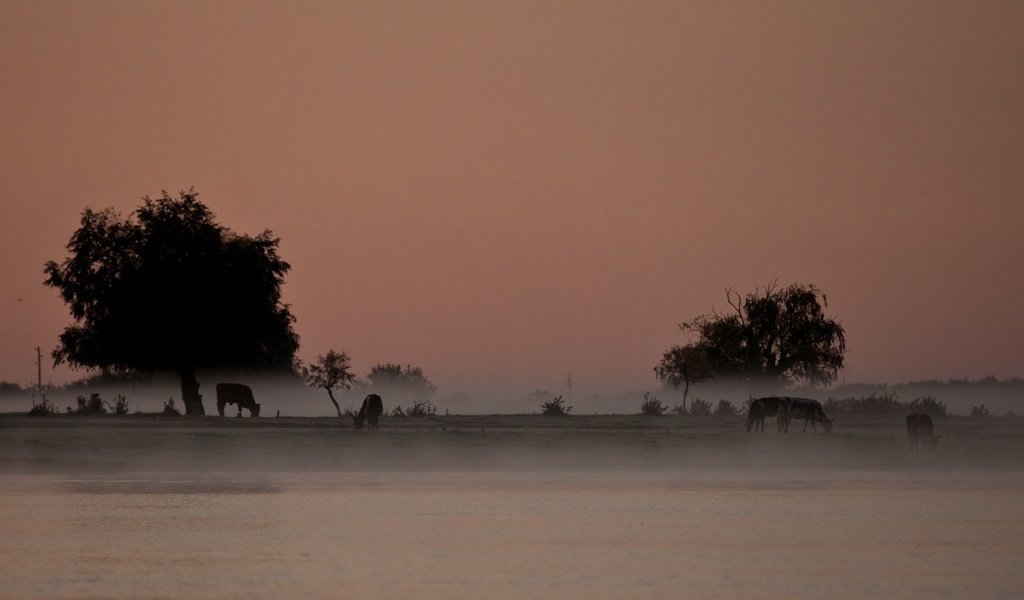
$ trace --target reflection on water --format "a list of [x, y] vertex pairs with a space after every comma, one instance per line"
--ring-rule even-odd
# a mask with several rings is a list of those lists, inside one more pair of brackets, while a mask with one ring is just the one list
[[1024, 519], [1020, 514], [1020, 482], [994, 475], [958, 475], [955, 482], [941, 475], [870, 472], [775, 474], [653, 472], [644, 474], [552, 473], [307, 474], [259, 479], [196, 478], [165, 476], [117, 479], [14, 476], [0, 477], [0, 575], [3, 598], [142, 598], [533, 597], [658, 597], [817, 598], [916, 597], [926, 598], [1017, 597], [1024, 588]]

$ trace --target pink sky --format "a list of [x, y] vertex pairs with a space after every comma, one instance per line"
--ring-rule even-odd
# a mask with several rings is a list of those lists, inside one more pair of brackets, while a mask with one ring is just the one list
[[[59, 259], [85, 205], [132, 211], [143, 195], [195, 187], [223, 224], [246, 234], [269, 228], [282, 238], [281, 253], [294, 266], [285, 286], [306, 360], [331, 348], [348, 350], [360, 375], [381, 360], [418, 365], [446, 392], [472, 384], [557, 389], [569, 372], [582, 388], [597, 391], [655, 389], [651, 368], [669, 345], [686, 342], [676, 325], [725, 304], [724, 288], [747, 291], [772, 281], [814, 283], [828, 294], [831, 313], [847, 327], [849, 350], [843, 380], [900, 382], [908, 379], [1024, 375], [1024, 234], [1024, 7], [1018, 2], [374, 2], [4, 2], [0, 7], [0, 266], [0, 381], [34, 382], [35, 345], [49, 352], [69, 318], [55, 291], [42, 285], [44, 261]], [[48, 368], [43, 378], [57, 383], [82, 375]]]

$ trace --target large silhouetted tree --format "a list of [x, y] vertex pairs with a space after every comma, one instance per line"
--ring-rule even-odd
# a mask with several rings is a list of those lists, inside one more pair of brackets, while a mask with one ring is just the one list
[[290, 266], [278, 256], [278, 241], [268, 230], [254, 237], [237, 234], [216, 223], [212, 213], [191, 190], [174, 199], [165, 192], [157, 199], [145, 197], [142, 205], [126, 218], [112, 210], [83, 210], [80, 226], [66, 245], [70, 254], [61, 264], [51, 260], [45, 265], [46, 284], [58, 289], [75, 322], [62, 332], [58, 346], [53, 352], [54, 362], [109, 370], [174, 371], [180, 376], [186, 414], [205, 415], [195, 370], [232, 367], [270, 371], [291, 369], [298, 343], [289, 306], [281, 302], [281, 284]]
[[[726, 291], [728, 303], [732, 309], [731, 313], [705, 315], [680, 325], [682, 329], [696, 334], [696, 342], [686, 347], [701, 355], [712, 375], [717, 378], [765, 383], [772, 387], [794, 382], [815, 385], [833, 383], [843, 365], [846, 346], [844, 329], [838, 322], [825, 316], [823, 307], [827, 307], [827, 299], [816, 287], [795, 284], [780, 289], [773, 284], [743, 296], [731, 289]], [[683, 381], [688, 376], [678, 367], [691, 361], [676, 361], [677, 356], [671, 349], [655, 369], [659, 378], [668, 381]]]

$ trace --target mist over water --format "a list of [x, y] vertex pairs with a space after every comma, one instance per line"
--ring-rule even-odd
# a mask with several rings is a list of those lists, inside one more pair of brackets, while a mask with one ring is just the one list
[[1014, 597], [1023, 589], [1024, 527], [1018, 504], [1024, 488], [1024, 426], [1020, 419], [940, 418], [935, 426], [942, 437], [937, 453], [910, 452], [899, 418], [851, 416], [837, 421], [834, 434], [747, 434], [740, 418], [607, 416], [496, 416], [384, 418], [380, 432], [353, 431], [350, 419], [326, 418], [0, 417], [0, 566], [5, 598], [152, 598], [516, 597], [913, 598]]

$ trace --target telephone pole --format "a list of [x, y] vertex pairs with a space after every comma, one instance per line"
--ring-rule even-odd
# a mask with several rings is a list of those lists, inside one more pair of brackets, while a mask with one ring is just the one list
[[41, 373], [41, 349], [37, 345], [36, 349], [37, 353], [37, 392], [42, 396]]

